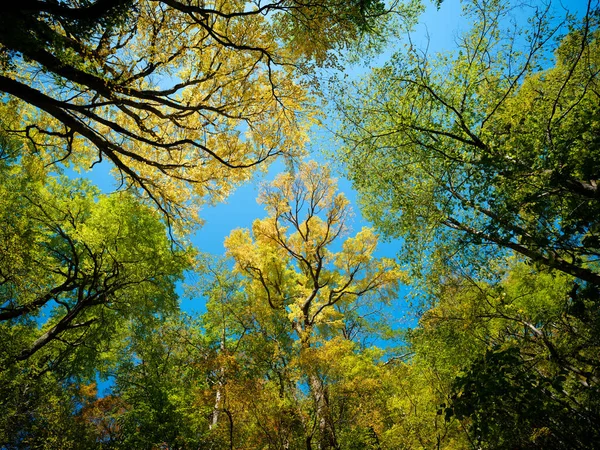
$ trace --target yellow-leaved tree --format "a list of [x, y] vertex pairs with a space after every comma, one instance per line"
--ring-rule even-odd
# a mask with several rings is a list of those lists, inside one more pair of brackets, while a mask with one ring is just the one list
[[284, 173], [262, 189], [259, 200], [270, 214], [264, 219], [255, 221], [251, 230], [234, 230], [226, 241], [227, 252], [235, 261], [235, 269], [245, 276], [247, 294], [256, 302], [284, 316], [289, 324], [289, 332], [295, 336], [297, 355], [296, 360], [311, 396], [313, 405], [311, 415], [304, 426], [308, 445], [316, 437], [319, 448], [340, 448], [336, 433], [336, 424], [331, 414], [327, 380], [333, 361], [352, 352], [349, 340], [347, 311], [349, 306], [379, 301], [388, 302], [396, 297], [399, 283], [403, 275], [393, 260], [374, 257], [378, 237], [371, 229], [365, 228], [353, 237], [344, 238], [350, 213], [349, 202], [342, 193], [336, 193], [336, 180], [332, 178], [329, 169], [310, 162], [299, 167], [297, 173]]
[[21, 138], [32, 153], [40, 154], [48, 164], [63, 160], [83, 168], [108, 159], [125, 185], [154, 202], [171, 218], [190, 215], [200, 201], [219, 201], [236, 185], [250, 178], [253, 168], [279, 155], [295, 156], [301, 153], [314, 112], [305, 84], [298, 79], [312, 65], [327, 65], [333, 60], [331, 51], [352, 44], [373, 29], [387, 10], [379, 0], [340, 2], [333, 0], [322, 2], [219, 0], [158, 0], [26, 1], [0, 6], [0, 91], [6, 94], [0, 106], [0, 129]]

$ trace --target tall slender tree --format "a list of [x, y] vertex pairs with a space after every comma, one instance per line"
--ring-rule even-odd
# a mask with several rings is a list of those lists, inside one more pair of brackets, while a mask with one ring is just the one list
[[[314, 403], [314, 417], [318, 448], [340, 448], [328, 390], [326, 372], [323, 365], [317, 363], [320, 352], [334, 351], [335, 346], [327, 337], [341, 334], [342, 321], [341, 306], [354, 303], [365, 297], [375, 297], [382, 301], [389, 301], [394, 298], [402, 275], [392, 260], [373, 257], [378, 237], [369, 229], [364, 229], [351, 238], [344, 239], [338, 252], [331, 249], [347, 231], [347, 222], [350, 212], [347, 198], [335, 192], [336, 185], [328, 170], [312, 162], [300, 166], [296, 174], [282, 174], [270, 185], [265, 187], [259, 198], [269, 212], [269, 217], [254, 222], [252, 230], [235, 230], [226, 241], [226, 248], [236, 263], [236, 269], [247, 277], [250, 297], [286, 318], [298, 342], [300, 363]], [[306, 447], [311, 448], [314, 431], [307, 428]]]

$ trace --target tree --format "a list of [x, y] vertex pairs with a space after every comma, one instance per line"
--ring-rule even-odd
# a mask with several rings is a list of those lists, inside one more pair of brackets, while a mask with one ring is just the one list
[[[600, 368], [598, 357], [598, 306], [595, 300], [578, 295], [573, 289], [572, 277], [558, 271], [540, 273], [516, 258], [490, 263], [502, 280], [496, 284], [463, 276], [447, 274], [445, 283], [437, 286], [436, 304], [422, 315], [418, 327], [409, 333], [414, 358], [408, 364], [419, 372], [434, 371], [433, 383], [442, 395], [437, 397], [438, 405], [429, 405], [429, 409], [438, 408], [438, 414], [449, 423], [457, 419], [467, 433], [462, 439], [480, 448], [591, 448], [598, 439], [598, 375]], [[419, 424], [418, 428], [424, 429], [427, 424]]]
[[84, 181], [46, 176], [38, 159], [13, 155], [0, 162], [1, 209], [0, 214], [2, 251], [0, 259], [0, 336], [5, 344], [0, 353], [0, 372], [5, 371], [3, 377], [23, 370], [36, 377], [48, 370], [60, 371], [61, 376], [92, 376], [103, 367], [103, 355], [109, 355], [117, 336], [125, 334], [128, 321], [154, 321], [156, 317], [176, 311], [178, 307], [175, 285], [191, 262], [191, 250], [172, 248], [163, 223], [155, 213], [125, 192], [104, 196]]
[[333, 413], [333, 401], [330, 396], [328, 380], [335, 372], [331, 373], [331, 361], [345, 353], [344, 346], [352, 352], [352, 346], [340, 333], [343, 324], [340, 306], [367, 299], [391, 300], [395, 295], [401, 275], [394, 262], [386, 258], [377, 259], [373, 257], [377, 241], [376, 235], [369, 229], [364, 229], [352, 238], [347, 238], [336, 253], [330, 249], [346, 231], [349, 209], [348, 202], [343, 195], [335, 193], [335, 183], [327, 168], [320, 168], [315, 162], [300, 165], [297, 174], [282, 174], [260, 194], [259, 201], [264, 204], [269, 214], [266, 219], [254, 221], [252, 232], [237, 229], [226, 239], [226, 249], [235, 261], [235, 268], [248, 279], [248, 295], [283, 320], [294, 334], [299, 350], [298, 363], [305, 377], [313, 401], [315, 429], [305, 422], [306, 447], [311, 448], [315, 430], [319, 448], [340, 448]]
[[295, 156], [301, 154], [313, 113], [306, 86], [298, 81], [299, 67], [307, 60], [324, 65], [332, 49], [343, 47], [374, 26], [386, 10], [379, 0], [304, 2], [289, 1], [251, 2], [232, 0], [200, 3], [183, 0], [114, 0], [80, 1], [29, 0], [2, 6], [0, 24], [0, 90], [6, 94], [1, 109], [14, 108], [18, 119], [1, 121], [2, 130], [21, 137], [31, 151], [42, 154], [48, 164], [62, 161], [86, 168], [106, 159], [115, 167], [123, 184], [148, 196], [171, 218], [197, 208], [197, 201], [219, 201], [238, 183], [249, 179], [252, 169], [278, 155]]
[[[356, 88], [359, 95], [338, 96], [348, 100], [340, 105], [345, 124], [341, 132], [346, 144], [340, 157], [361, 196], [365, 214], [388, 236], [406, 238], [405, 255], [419, 270], [428, 258], [446, 260], [458, 254], [464, 267], [483, 266], [497, 250], [514, 251], [539, 264], [565, 272], [585, 283], [600, 284], [600, 275], [596, 263], [600, 250], [598, 243], [599, 192], [596, 185], [599, 176], [597, 131], [598, 95], [598, 37], [597, 4], [591, 1], [579, 27], [570, 16], [563, 22], [552, 21], [550, 6], [536, 6], [525, 28], [516, 24], [506, 32], [514, 8], [506, 1], [469, 2], [465, 11], [473, 18], [474, 28], [459, 41], [456, 52], [432, 58], [411, 46], [406, 53], [397, 53], [385, 67], [377, 70]], [[543, 60], [552, 50], [556, 56], [552, 68]], [[567, 25], [572, 28], [558, 45], [560, 33]]]
[[214, 444], [217, 449], [219, 443], [209, 438], [209, 424], [212, 405], [208, 393], [211, 373], [216, 365], [214, 350], [209, 346], [199, 322], [182, 314], [151, 327], [140, 326], [135, 328], [126, 350], [114, 373], [114, 386], [111, 393], [110, 413], [98, 418], [102, 421], [108, 419], [117, 423], [120, 429], [112, 444], [115, 448], [151, 448], [160, 447], [188, 449], [205, 447]]
[[[0, 341], [0, 405], [4, 412], [0, 421], [0, 446], [7, 448], [98, 448], [101, 438], [90, 422], [82, 419], [80, 414], [89, 397], [84, 391], [98, 377], [104, 378], [117, 365], [132, 328], [141, 324], [150, 328], [179, 309], [175, 286], [192, 262], [193, 250], [172, 244], [160, 215], [126, 191], [103, 196], [88, 181], [51, 174], [41, 158], [28, 152], [19, 138], [0, 132]], [[3, 104], [3, 113], [11, 113], [9, 104]]]
[[89, 450], [100, 448], [97, 442], [93, 427], [88, 423], [79, 420], [77, 413], [81, 406], [89, 400], [88, 392], [95, 390], [95, 385], [81, 386], [59, 380], [53, 373], [47, 373], [34, 380], [22, 373], [13, 378], [2, 378], [2, 385], [0, 389], [0, 406], [4, 409], [0, 421], [0, 445], [7, 450], [16, 450], [26, 448], [49, 450], [58, 448], [72, 450], [78, 449]]
[[210, 441], [222, 443], [223, 448], [249, 447], [254, 448], [294, 448], [301, 445], [302, 432], [298, 413], [301, 409], [296, 392], [289, 387], [297, 380], [298, 369], [293, 364], [293, 342], [285, 316], [271, 310], [268, 305], [255, 300], [246, 289], [241, 275], [232, 271], [232, 261], [203, 255], [197, 270], [201, 277], [191, 291], [196, 295], [200, 295], [206, 299], [206, 313], [201, 317], [204, 335], [213, 352], [212, 365], [209, 376], [212, 398], [208, 400], [212, 411], [210, 418]]

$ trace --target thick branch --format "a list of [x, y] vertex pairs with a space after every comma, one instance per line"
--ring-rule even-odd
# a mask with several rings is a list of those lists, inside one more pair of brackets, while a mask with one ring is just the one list
[[476, 236], [487, 241], [498, 245], [502, 247], [509, 248], [529, 258], [534, 261], [539, 262], [547, 266], [558, 270], [590, 283], [600, 286], [600, 275], [589, 269], [584, 268], [568, 262], [555, 254], [547, 256], [540, 252], [527, 247], [521, 244], [509, 241], [506, 241], [494, 236], [468, 226], [450, 217], [443, 222], [443, 224], [453, 229], [465, 232], [471, 235]]

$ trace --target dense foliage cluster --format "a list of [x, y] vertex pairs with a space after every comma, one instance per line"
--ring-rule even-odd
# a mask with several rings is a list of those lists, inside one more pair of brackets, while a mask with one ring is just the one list
[[[354, 60], [378, 47], [399, 26], [394, 17], [414, 22], [421, 4], [385, 4], [377, 0], [270, 1], [214, 0], [26, 0], [0, 7], [0, 331], [0, 449], [593, 449], [600, 443], [600, 124], [600, 4], [589, 1], [584, 12], [558, 18], [550, 5], [517, 5], [498, 0], [464, 2], [464, 12], [473, 24], [452, 53], [432, 56], [410, 44], [359, 81], [335, 83], [326, 91], [316, 89], [319, 70], [342, 69], [348, 51]], [[288, 158], [288, 170], [262, 186], [258, 200], [266, 212], [247, 229], [234, 229], [225, 241], [225, 255], [201, 254], [190, 242], [190, 228], [200, 224], [198, 212], [202, 203], [219, 201], [277, 156]], [[352, 232], [350, 204], [327, 165], [304, 161], [309, 128], [318, 122], [317, 94], [328, 98], [338, 114], [339, 145], [329, 153], [358, 191], [361, 210], [375, 226]], [[109, 194], [73, 174], [107, 160], [121, 184]], [[389, 317], [400, 313], [399, 297], [407, 292], [420, 319], [413, 328], [395, 329]], [[397, 259], [377, 256], [379, 238], [398, 238]], [[183, 294], [205, 303], [204, 313], [187, 314], [179, 308]]]

